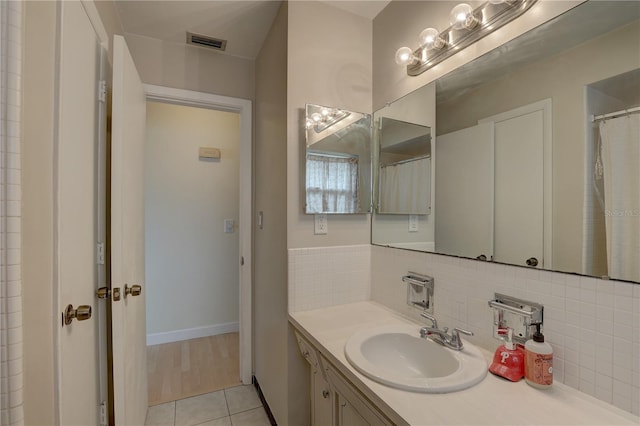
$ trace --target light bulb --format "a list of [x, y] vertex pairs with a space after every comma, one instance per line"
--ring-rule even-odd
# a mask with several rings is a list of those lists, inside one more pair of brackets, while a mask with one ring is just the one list
[[414, 55], [412, 50], [408, 47], [402, 47], [397, 50], [395, 56], [395, 60], [398, 65], [409, 65], [415, 63], [417, 59]]
[[330, 112], [327, 108], [323, 108], [321, 111], [322, 116], [330, 116]]
[[464, 28], [471, 29], [477, 25], [478, 21], [473, 15], [473, 8], [469, 5], [465, 3], [461, 3], [453, 8], [450, 14], [450, 23], [454, 29], [459, 30]]
[[316, 112], [311, 115], [311, 120], [315, 123], [320, 123], [318, 122], [322, 121], [322, 115]]
[[314, 123], [311, 119], [307, 118], [306, 121], [305, 125], [306, 129], [311, 129], [313, 127]]
[[439, 36], [439, 32], [434, 28], [427, 28], [420, 33], [419, 38], [420, 41], [423, 46], [429, 49], [433, 48], [440, 49], [444, 47], [447, 43], [443, 38]]

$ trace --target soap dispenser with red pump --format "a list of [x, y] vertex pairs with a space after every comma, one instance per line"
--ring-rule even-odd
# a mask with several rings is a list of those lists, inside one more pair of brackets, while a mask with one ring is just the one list
[[525, 374], [524, 366], [525, 354], [524, 350], [519, 346], [513, 342], [513, 330], [510, 328], [502, 328], [497, 333], [504, 335], [505, 343], [498, 348], [494, 355], [493, 361], [489, 369], [490, 372], [514, 382], [521, 380]]

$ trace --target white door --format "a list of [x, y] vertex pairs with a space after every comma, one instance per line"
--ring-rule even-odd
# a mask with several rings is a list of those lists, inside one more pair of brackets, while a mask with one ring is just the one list
[[[116, 425], [144, 425], [148, 405], [146, 352], [144, 226], [144, 195], [143, 191], [144, 177], [144, 147], [146, 119], [146, 98], [142, 84], [124, 39], [115, 35], [113, 46], [112, 142], [111, 150], [111, 248], [112, 327], [113, 387], [113, 409]], [[136, 286], [140, 286], [142, 292], [136, 296]]]
[[543, 112], [539, 110], [495, 123], [495, 157], [494, 260], [504, 263], [542, 267], [543, 255]]
[[[59, 349], [58, 370], [59, 425], [91, 425], [99, 423], [100, 386], [99, 381], [99, 353], [96, 288], [98, 284], [98, 266], [96, 260], [96, 238], [99, 226], [96, 211], [98, 188], [97, 176], [99, 129], [98, 81], [100, 74], [100, 42], [82, 4], [78, 2], [59, 2], [59, 66], [56, 149], [57, 157], [53, 185], [56, 209], [55, 216], [57, 267], [56, 279], [58, 291], [58, 345]], [[70, 315], [68, 325], [64, 320], [68, 305], [72, 315], [80, 307], [75, 319]]]
[[436, 220], [435, 225], [435, 246], [436, 252], [475, 258], [484, 255], [488, 261], [492, 257], [493, 212], [493, 200], [491, 195], [493, 186], [493, 124], [482, 124], [436, 137], [435, 203]]
[[516, 265], [552, 268], [551, 226], [552, 206], [552, 170], [551, 166], [552, 132], [551, 123], [552, 103], [549, 98], [480, 120], [479, 123], [493, 124], [495, 137], [494, 239], [494, 260]]

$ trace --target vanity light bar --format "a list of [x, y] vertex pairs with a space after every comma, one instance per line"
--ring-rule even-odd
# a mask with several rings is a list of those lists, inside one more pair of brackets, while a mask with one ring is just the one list
[[439, 43], [427, 43], [414, 50], [411, 55], [404, 51], [400, 54], [400, 49], [408, 48], [399, 48], [396, 58], [400, 55], [407, 63], [407, 75], [412, 76], [417, 76], [465, 48], [505, 25], [523, 14], [535, 4], [538, 0], [507, 0], [501, 1], [493, 0], [486, 2], [469, 13], [463, 24], [455, 23], [439, 34], [436, 39]]

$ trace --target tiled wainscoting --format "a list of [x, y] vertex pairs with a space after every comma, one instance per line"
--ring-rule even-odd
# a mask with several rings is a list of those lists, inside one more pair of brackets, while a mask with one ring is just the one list
[[400, 278], [410, 270], [435, 277], [435, 293], [434, 312], [442, 326], [467, 328], [476, 334], [469, 340], [491, 352], [501, 343], [492, 337], [492, 312], [487, 303], [497, 292], [544, 304], [544, 334], [554, 349], [554, 379], [627, 411], [640, 415], [640, 285], [545, 271], [474, 261], [452, 257], [373, 246], [338, 247], [289, 250], [289, 310], [293, 312], [370, 299], [417, 319], [417, 311], [406, 305], [406, 287]]
[[371, 245], [355, 245], [333, 247], [290, 249], [288, 257], [288, 275], [289, 279], [288, 296], [288, 308], [290, 312], [309, 310], [370, 299], [371, 279]]

